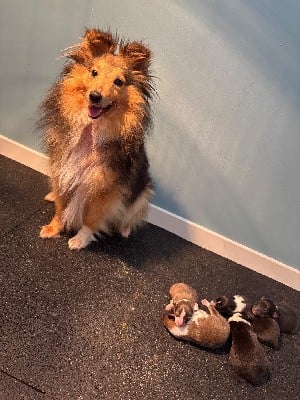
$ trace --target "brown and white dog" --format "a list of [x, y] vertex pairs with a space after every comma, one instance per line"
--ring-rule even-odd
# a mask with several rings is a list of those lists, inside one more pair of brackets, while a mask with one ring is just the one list
[[78, 231], [68, 242], [70, 249], [82, 249], [92, 241], [96, 232], [103, 231], [109, 234], [116, 232], [127, 238], [133, 229], [139, 225], [146, 215], [149, 201], [153, 193], [144, 141], [151, 121], [150, 110], [150, 102], [153, 92], [152, 78], [149, 72], [152, 52], [139, 42], [130, 42], [120, 41], [110, 33], [96, 29], [86, 30], [82, 42], [64, 51], [68, 61], [58, 80], [51, 88], [40, 108], [39, 128], [45, 131], [44, 137], [50, 165], [52, 191], [45, 199], [55, 201], [55, 215], [49, 224], [42, 227], [39, 235], [43, 238], [57, 237], [64, 229]]

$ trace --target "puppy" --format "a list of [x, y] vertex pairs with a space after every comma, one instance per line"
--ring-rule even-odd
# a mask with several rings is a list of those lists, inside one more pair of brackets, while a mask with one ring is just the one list
[[250, 313], [247, 314], [247, 319], [251, 324], [255, 333], [256, 333], [258, 340], [262, 343], [269, 346], [275, 350], [279, 350], [280, 329], [278, 324], [273, 318], [267, 317], [262, 318], [254, 315]]
[[295, 311], [290, 308], [284, 304], [280, 304], [276, 305], [272, 300], [263, 297], [252, 306], [252, 312], [256, 317], [263, 318], [273, 318], [279, 324], [280, 332], [285, 333], [292, 333], [296, 331], [297, 325], [297, 317]]
[[227, 342], [230, 332], [228, 321], [218, 313], [212, 304], [210, 304], [206, 299], [202, 300], [202, 304], [209, 308], [209, 314], [202, 310], [198, 310], [194, 311], [191, 319], [183, 326], [178, 327], [175, 323], [174, 316], [166, 311], [163, 317], [163, 323], [170, 333], [177, 338], [192, 342], [205, 348], [216, 349], [222, 347]]
[[220, 296], [215, 300], [212, 303], [220, 314], [227, 318], [233, 315], [234, 313], [239, 312], [247, 312], [251, 307], [249, 300], [244, 296], [240, 295], [236, 295], [227, 297], [225, 296]]
[[234, 371], [240, 376], [252, 385], [260, 385], [266, 382], [270, 377], [270, 362], [257, 338], [249, 321], [244, 320], [241, 313], [236, 313], [228, 319], [232, 338], [232, 345], [230, 350], [229, 361]]
[[188, 285], [184, 283], [175, 283], [170, 288], [169, 292], [171, 299], [170, 303], [166, 306], [166, 310], [173, 312], [175, 317], [175, 325], [179, 327], [183, 326], [192, 317], [193, 311], [198, 309], [197, 298], [197, 294], [195, 290]]
[[116, 232], [126, 237], [140, 224], [147, 214], [148, 203], [153, 193], [148, 160], [145, 149], [145, 138], [151, 123], [150, 102], [154, 90], [149, 69], [151, 58], [151, 51], [139, 42], [120, 41], [110, 33], [96, 29], [86, 30], [81, 42], [67, 49], [65, 53], [68, 61], [58, 80], [51, 88], [41, 106], [38, 127], [44, 131], [44, 140], [49, 158], [52, 191], [46, 198], [55, 202], [55, 215], [49, 224], [41, 227], [40, 238], [56, 238], [64, 229], [78, 232], [68, 242], [70, 249], [82, 249], [95, 239], [94, 234], [101, 231], [111, 234]]

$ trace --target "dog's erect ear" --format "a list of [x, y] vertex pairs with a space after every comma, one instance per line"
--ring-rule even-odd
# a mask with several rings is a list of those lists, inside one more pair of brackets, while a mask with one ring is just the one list
[[133, 43], [128, 43], [124, 45], [120, 44], [120, 54], [128, 58], [131, 63], [134, 70], [137, 70], [147, 74], [151, 59], [151, 54], [150, 50], [140, 43], [138, 42], [131, 42]]
[[117, 47], [117, 41], [110, 32], [104, 32], [97, 29], [93, 29], [91, 30], [87, 29], [83, 38], [80, 43], [65, 50], [64, 55], [69, 58], [73, 59], [76, 63], [85, 63], [89, 61], [94, 57], [98, 57], [105, 53], [109, 53], [113, 54]]
[[83, 41], [84, 46], [91, 52], [92, 57], [97, 57], [105, 53], [109, 53], [113, 54], [117, 47], [117, 43], [110, 32], [104, 32], [97, 29], [93, 29], [91, 30], [86, 30]]

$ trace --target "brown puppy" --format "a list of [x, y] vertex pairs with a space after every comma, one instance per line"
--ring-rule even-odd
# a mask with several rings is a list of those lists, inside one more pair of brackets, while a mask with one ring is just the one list
[[192, 317], [185, 325], [180, 327], [176, 326], [173, 314], [166, 313], [163, 317], [163, 323], [170, 333], [177, 338], [192, 342], [206, 348], [215, 349], [222, 347], [228, 339], [230, 332], [228, 321], [218, 313], [214, 307], [206, 300], [202, 300], [202, 304], [209, 308], [209, 314], [202, 310], [194, 311]]
[[278, 350], [279, 348], [280, 329], [278, 324], [273, 318], [267, 317], [261, 318], [254, 315], [248, 312], [247, 316], [247, 320], [250, 321], [254, 331], [256, 333], [257, 337], [260, 342], [269, 346], [275, 350]]
[[272, 300], [263, 297], [252, 306], [252, 313], [256, 316], [260, 318], [264, 318], [268, 317], [270, 318], [274, 318], [278, 324], [280, 329], [280, 332], [285, 333], [292, 333], [296, 330], [297, 326], [297, 317], [295, 312], [285, 304], [280, 304], [276, 305]]
[[249, 321], [243, 319], [241, 313], [236, 313], [227, 321], [229, 322], [232, 338], [232, 344], [229, 357], [229, 362], [236, 373], [252, 385], [258, 385], [262, 384], [268, 380], [270, 376], [270, 362], [257, 338]]
[[173, 311], [175, 318], [175, 325], [179, 327], [187, 323], [190, 318], [192, 317], [193, 311], [198, 309], [197, 298], [197, 294], [195, 290], [188, 285], [184, 283], [174, 283], [170, 288], [169, 292], [171, 299], [170, 303], [166, 307], [166, 311]]

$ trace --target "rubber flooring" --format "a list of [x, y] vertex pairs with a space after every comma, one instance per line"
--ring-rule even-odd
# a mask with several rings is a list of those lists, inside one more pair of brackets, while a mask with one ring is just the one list
[[80, 252], [69, 250], [67, 245], [68, 235], [45, 241], [39, 238], [39, 228], [53, 216], [53, 205], [42, 200], [48, 189], [47, 177], [0, 155], [0, 282], [1, 286], [0, 307], [0, 399], [11, 400], [27, 399], [82, 400], [123, 400], [148, 399], [223, 400], [239, 399], [282, 400], [299, 398], [300, 345], [299, 334], [282, 336], [280, 350], [274, 351], [265, 347], [272, 364], [272, 376], [270, 381], [259, 387], [250, 386], [232, 371], [228, 362], [229, 345], [217, 351], [210, 351], [173, 338], [165, 329], [161, 322], [162, 310], [169, 300], [168, 289], [175, 282], [186, 282], [196, 289], [200, 298], [212, 299], [222, 294], [241, 294], [257, 299], [264, 295], [279, 301], [284, 300], [299, 313], [299, 292], [188, 242], [160, 228], [147, 223], [127, 240], [118, 238], [103, 238]]

